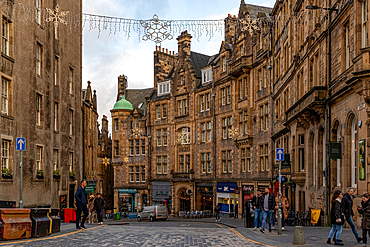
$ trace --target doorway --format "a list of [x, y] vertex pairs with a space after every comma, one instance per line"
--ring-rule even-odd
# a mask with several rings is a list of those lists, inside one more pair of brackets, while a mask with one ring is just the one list
[[179, 196], [180, 206], [180, 211], [190, 211], [191, 205], [190, 196], [186, 194], [186, 189], [182, 189], [180, 192]]
[[74, 198], [75, 190], [75, 186], [74, 184], [70, 184], [69, 189], [69, 208], [74, 208]]

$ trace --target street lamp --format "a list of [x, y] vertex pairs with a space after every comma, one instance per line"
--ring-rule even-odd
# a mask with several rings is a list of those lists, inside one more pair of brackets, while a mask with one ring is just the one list
[[332, 8], [323, 7], [319, 7], [316, 5], [308, 5], [304, 8], [314, 10], [320, 9], [327, 10], [336, 11], [334, 12], [338, 13], [338, 7]]

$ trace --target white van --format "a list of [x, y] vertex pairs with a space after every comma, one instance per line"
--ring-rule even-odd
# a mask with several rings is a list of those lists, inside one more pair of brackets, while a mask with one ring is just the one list
[[145, 206], [142, 211], [138, 215], [137, 220], [140, 221], [143, 219], [148, 219], [152, 222], [154, 220], [167, 220], [168, 217], [167, 208], [166, 206]]

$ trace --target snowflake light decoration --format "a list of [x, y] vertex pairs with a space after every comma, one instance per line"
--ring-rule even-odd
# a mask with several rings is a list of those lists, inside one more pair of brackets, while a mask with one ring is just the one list
[[181, 132], [177, 133], [177, 144], [183, 145], [191, 143], [190, 142], [190, 132], [188, 132], [183, 129]]
[[105, 158], [103, 158], [102, 163], [103, 165], [107, 166], [109, 164], [109, 160], [111, 160], [105, 156]]
[[260, 29], [260, 27], [258, 25], [259, 22], [258, 19], [253, 19], [249, 16], [251, 15], [247, 15], [245, 19], [240, 20], [241, 23], [243, 24], [242, 31], [247, 31], [252, 35], [254, 31], [259, 31]]
[[124, 160], [126, 163], [128, 162], [129, 158], [127, 157], [125, 157]]
[[150, 40], [155, 42], [157, 46], [160, 46], [162, 41], [168, 39], [166, 40], [170, 40], [174, 37], [169, 33], [168, 32], [171, 25], [171, 21], [160, 21], [157, 15], [155, 14], [152, 19], [153, 20], [147, 21], [141, 21], [141, 25], [145, 30], [145, 35], [141, 39], [145, 41]]
[[239, 132], [237, 128], [233, 128], [228, 130], [229, 132], [229, 137], [235, 139], [239, 134]]
[[135, 138], [139, 138], [141, 136], [142, 130], [135, 128], [136, 129], [132, 129], [132, 133], [131, 136]]
[[55, 9], [50, 9], [48, 8], [46, 9], [49, 15], [49, 17], [45, 20], [48, 22], [52, 22], [54, 23], [54, 27], [57, 28], [59, 24], [59, 23], [64, 24], [66, 25], [67, 23], [64, 18], [69, 12], [70, 11], [61, 11], [59, 5], [56, 5]]

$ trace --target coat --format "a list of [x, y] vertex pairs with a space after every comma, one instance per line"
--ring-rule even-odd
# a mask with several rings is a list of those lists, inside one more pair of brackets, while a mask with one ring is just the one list
[[262, 194], [261, 196], [257, 197], [259, 196], [254, 196], [252, 199], [252, 203], [253, 207], [256, 207], [256, 209], [261, 209], [263, 204], [261, 204], [263, 199]]
[[361, 228], [365, 230], [370, 230], [370, 200], [368, 200], [365, 204], [362, 200], [361, 204], [362, 208], [357, 210], [359, 211], [358, 212], [363, 215], [362, 224], [361, 223]]
[[[269, 210], [274, 210], [276, 205], [275, 198], [275, 196], [274, 195], [269, 193], [268, 198], [268, 206]], [[264, 209], [264, 203], [265, 195], [262, 196], [261, 204], [261, 208]]]
[[347, 193], [346, 192], [343, 196], [342, 202], [343, 210], [344, 214], [346, 218], [350, 218], [350, 217], [354, 216], [353, 207], [353, 199], [351, 195]]
[[88, 210], [90, 213], [94, 211], [94, 203], [95, 199], [93, 198], [91, 199], [89, 199], [88, 204]]
[[[342, 203], [337, 200], [336, 200], [332, 203], [331, 214], [331, 224], [338, 225], [343, 225], [344, 221], [344, 217]], [[341, 221], [339, 222], [337, 222], [337, 219], [341, 219]]]
[[216, 205], [214, 209], [215, 213], [217, 214], [221, 212], [221, 207], [218, 205]]
[[96, 198], [94, 201], [94, 210], [99, 210], [104, 208], [105, 204], [105, 202], [103, 198], [101, 196], [100, 198]]
[[80, 186], [77, 190], [75, 194], [76, 204], [77, 208], [79, 206], [86, 206], [87, 204], [87, 196], [85, 190], [86, 189], [84, 189]]

